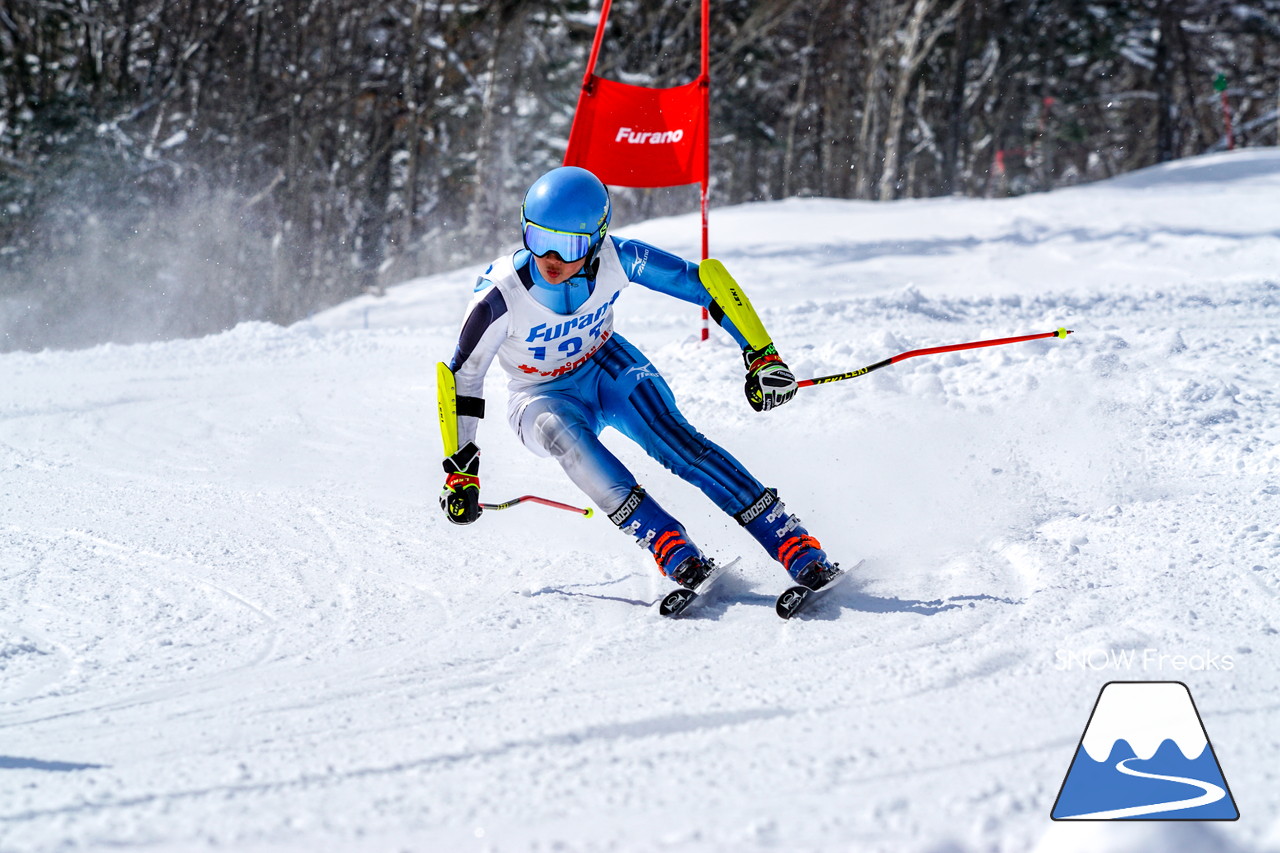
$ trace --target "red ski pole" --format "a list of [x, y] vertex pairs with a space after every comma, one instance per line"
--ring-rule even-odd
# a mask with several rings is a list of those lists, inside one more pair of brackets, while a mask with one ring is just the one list
[[587, 517], [592, 517], [594, 513], [592, 508], [581, 508], [532, 495], [527, 495], [496, 504], [482, 503], [478, 505], [485, 510], [503, 510], [526, 502], [539, 504], [553, 508], [574, 512]]
[[913, 357], [1009, 344], [1053, 337], [1064, 338], [1073, 331], [1063, 328], [1052, 332], [964, 343], [913, 350], [901, 353], [879, 362], [845, 373], [835, 375], [802, 380], [796, 384], [800, 387], [804, 387], [855, 378], [875, 370]]

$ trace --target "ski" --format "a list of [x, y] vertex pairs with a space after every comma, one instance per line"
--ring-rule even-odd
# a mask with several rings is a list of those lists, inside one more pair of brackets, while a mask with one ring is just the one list
[[806, 586], [797, 584], [786, 589], [777, 598], [775, 608], [777, 615], [783, 619], [789, 619], [793, 617], [813, 601], [826, 593], [834, 587], [853, 571], [861, 567], [864, 561], [860, 561], [850, 569], [846, 570], [842, 569], [824, 586], [816, 590]]
[[665, 617], [672, 618], [678, 617], [696, 601], [706, 596], [725, 571], [737, 564], [740, 558], [736, 558], [725, 564], [715, 566], [709, 575], [694, 589], [680, 587], [668, 593], [661, 601], [658, 609], [660, 614]]

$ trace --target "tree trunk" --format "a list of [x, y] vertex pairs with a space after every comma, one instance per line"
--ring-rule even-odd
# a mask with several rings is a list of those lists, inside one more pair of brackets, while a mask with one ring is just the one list
[[904, 42], [898, 56], [898, 73], [893, 89], [884, 139], [884, 164], [879, 183], [878, 199], [887, 200], [895, 197], [899, 176], [900, 147], [903, 143], [903, 131], [906, 120], [906, 107], [913, 85], [912, 80], [942, 33], [950, 27], [965, 0], [955, 0], [954, 4], [939, 16], [932, 29], [926, 33], [925, 22], [937, 0], [916, 0], [904, 37]]
[[1176, 145], [1175, 136], [1177, 124], [1176, 105], [1174, 94], [1174, 73], [1173, 54], [1177, 38], [1176, 31], [1179, 26], [1174, 0], [1158, 0], [1158, 36], [1154, 59], [1155, 86], [1157, 98], [1157, 134], [1155, 160], [1159, 164], [1176, 158]]
[[882, 61], [906, 12], [906, 7], [895, 7], [888, 3], [873, 3], [874, 10], [870, 15], [870, 28], [863, 86], [863, 113], [858, 136], [855, 192], [856, 198], [871, 199], [876, 175], [873, 165], [877, 152], [875, 141], [880, 123], [880, 102], [881, 80], [883, 76]]
[[948, 117], [946, 135], [943, 143], [940, 170], [940, 192], [945, 195], [956, 194], [960, 189], [959, 173], [961, 142], [967, 134], [967, 112], [965, 108], [965, 94], [970, 53], [970, 26], [974, 15], [971, 4], [967, 4], [961, 9], [958, 19], [952, 62], [952, 74], [948, 101]]
[[815, 11], [811, 18], [805, 45], [801, 52], [800, 73], [795, 97], [790, 107], [781, 178], [782, 198], [790, 197], [794, 186], [793, 175], [795, 163], [796, 134], [799, 118], [806, 108], [806, 96], [814, 47], [814, 35], [819, 16]]
[[425, 64], [420, 65], [419, 58], [424, 56], [422, 15], [424, 2], [414, 2], [406, 64], [403, 74], [405, 82], [404, 93], [408, 118], [406, 124], [408, 157], [404, 190], [403, 213], [399, 237], [402, 250], [408, 253], [407, 261], [416, 268], [416, 249], [413, 245], [418, 214], [418, 186], [422, 160], [422, 116], [423, 108], [419, 101], [419, 83], [426, 71]]
[[897, 60], [898, 75], [893, 83], [885, 133], [883, 139], [884, 162], [878, 186], [877, 197], [880, 201], [894, 198], [899, 180], [899, 164], [906, 103], [911, 87], [911, 78], [918, 66], [924, 20], [934, 4], [934, 0], [916, 0], [904, 36], [904, 41]]

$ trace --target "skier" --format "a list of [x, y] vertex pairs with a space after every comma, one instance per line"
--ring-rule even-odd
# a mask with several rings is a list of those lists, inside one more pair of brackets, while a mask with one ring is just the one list
[[[496, 260], [478, 280], [451, 362], [439, 366], [442, 428], [446, 447], [458, 448], [443, 461], [447, 477], [439, 502], [452, 523], [469, 524], [479, 517], [479, 449], [475, 443], [478, 421], [484, 414], [483, 379], [495, 356], [511, 379], [507, 418], [523, 444], [536, 455], [554, 457], [571, 480], [622, 530], [650, 551], [663, 575], [693, 590], [714, 567], [684, 530], [597, 437], [609, 425], [633, 440], [671, 471], [696, 486], [751, 534], [796, 582], [818, 590], [838, 573], [820, 544], [778, 499], [776, 490], [765, 488], [733, 456], [695, 430], [683, 417], [665, 380], [637, 348], [613, 331], [613, 305], [627, 284], [635, 283], [705, 308], [744, 350], [746, 400], [758, 412], [789, 402], [797, 389], [796, 380], [768, 338], [752, 307], [716, 260], [695, 265], [643, 242], [607, 235], [611, 210], [608, 190], [589, 170], [562, 166], [542, 175], [527, 191], [521, 212], [524, 249]], [[732, 286], [738, 299], [724, 298], [724, 285]], [[751, 346], [741, 326], [751, 332], [757, 346]]]

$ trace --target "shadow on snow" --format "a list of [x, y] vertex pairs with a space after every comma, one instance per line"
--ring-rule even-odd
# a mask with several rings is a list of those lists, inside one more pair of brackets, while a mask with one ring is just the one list
[[67, 772], [102, 768], [106, 765], [57, 761], [48, 761], [37, 759], [0, 755], [0, 770], [37, 770], [51, 772]]

